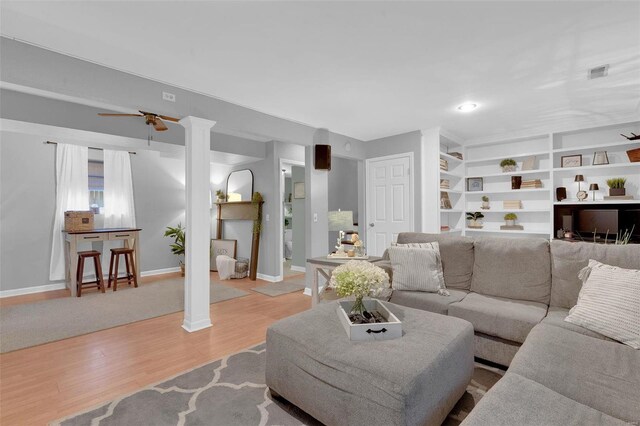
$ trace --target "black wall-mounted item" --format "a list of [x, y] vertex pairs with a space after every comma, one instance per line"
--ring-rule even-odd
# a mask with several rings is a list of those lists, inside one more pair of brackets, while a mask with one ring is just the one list
[[557, 201], [561, 201], [567, 198], [566, 189], [565, 187], [558, 187], [556, 190], [556, 195]]
[[331, 170], [331, 145], [324, 145], [318, 144], [314, 146], [314, 166], [316, 170]]

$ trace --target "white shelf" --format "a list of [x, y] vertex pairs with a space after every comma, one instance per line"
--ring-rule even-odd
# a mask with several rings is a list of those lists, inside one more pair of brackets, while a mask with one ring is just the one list
[[626, 147], [632, 148], [636, 147], [640, 147], [640, 140], [631, 141], [627, 140], [625, 141], [606, 144], [587, 145], [582, 147], [560, 148], [552, 150], [555, 153], [566, 153], [588, 151], [608, 149], [615, 148], [619, 148], [623, 149]]
[[541, 169], [537, 170], [531, 170], [523, 171], [507, 172], [487, 174], [480, 174], [476, 176], [465, 176], [468, 177], [481, 177], [485, 178], [492, 177], [506, 176], [506, 177], [523, 175], [532, 174], [549, 173], [551, 171], [548, 169]]
[[492, 233], [515, 234], [519, 234], [542, 235], [550, 235], [550, 231], [536, 230], [526, 230], [528, 229], [520, 230], [502, 230], [498, 228], [488, 228], [486, 227], [478, 229], [479, 228], [468, 228], [464, 228], [466, 232], [475, 232]]
[[465, 194], [470, 195], [479, 194], [477, 195], [490, 194], [507, 194], [505, 193], [513, 194], [524, 193], [549, 191], [549, 188], [533, 188], [529, 189], [518, 189], [514, 190], [512, 189], [508, 190], [494, 191], [466, 191]]
[[441, 177], [453, 177], [461, 179], [464, 177], [461, 175], [455, 174], [448, 171], [440, 170], [440, 173]]
[[449, 161], [460, 163], [464, 161], [447, 153], [441, 152], [440, 151], [440, 156], [448, 161]]
[[465, 164], [469, 164], [484, 163], [489, 162], [500, 161], [507, 158], [515, 159], [516, 158], [524, 158], [532, 156], [548, 156], [550, 151], [536, 151], [538, 152], [533, 152], [514, 155], [505, 155], [497, 157], [493, 157], [481, 159], [471, 160], [467, 160]]
[[458, 209], [449, 209], [441, 208], [441, 213], [462, 213], [463, 211], [464, 210]]
[[629, 162], [630, 163], [619, 163], [603, 165], [588, 165], [584, 166], [559, 168], [553, 168], [554, 172], [565, 172], [586, 171], [599, 170], [622, 169], [638, 169], [638, 172], [640, 172], [640, 162], [633, 163]]
[[455, 194], [461, 194], [464, 192], [459, 190], [444, 189], [440, 188], [441, 193], [442, 192], [445, 192]]
[[534, 213], [545, 212], [550, 213], [552, 209], [549, 208], [545, 209], [512, 209], [508, 210], [502, 209], [490, 209], [488, 210], [484, 209], [476, 210], [485, 213]]
[[634, 199], [632, 200], [600, 200], [592, 201], [564, 200], [560, 202], [554, 202], [554, 205], [585, 205], [592, 204], [590, 205], [609, 204], [640, 204], [640, 199]]
[[453, 228], [454, 229], [445, 230], [441, 230], [440, 233], [453, 233], [462, 232], [462, 230], [461, 229]]

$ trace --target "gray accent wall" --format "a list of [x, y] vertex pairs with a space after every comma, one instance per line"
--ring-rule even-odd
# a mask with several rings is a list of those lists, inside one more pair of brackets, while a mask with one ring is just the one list
[[[304, 268], [306, 264], [305, 249], [306, 251], [305, 238], [305, 223], [308, 219], [305, 213], [305, 199], [298, 199], [292, 198], [293, 221], [292, 225], [293, 241], [293, 248], [292, 265]], [[292, 166], [292, 188], [294, 183], [305, 182], [305, 168], [298, 166]]]

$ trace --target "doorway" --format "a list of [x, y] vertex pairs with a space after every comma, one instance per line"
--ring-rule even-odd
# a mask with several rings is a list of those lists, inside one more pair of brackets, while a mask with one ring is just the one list
[[380, 257], [391, 244], [396, 241], [399, 232], [410, 232], [414, 230], [414, 211], [413, 180], [410, 173], [414, 163], [413, 152], [375, 158], [366, 160], [366, 205], [368, 254]]
[[305, 251], [305, 177], [304, 162], [281, 159], [280, 164], [281, 175], [280, 184], [280, 197], [282, 212], [282, 220], [280, 224], [280, 256], [282, 260], [280, 274], [281, 279], [304, 274], [306, 262]]

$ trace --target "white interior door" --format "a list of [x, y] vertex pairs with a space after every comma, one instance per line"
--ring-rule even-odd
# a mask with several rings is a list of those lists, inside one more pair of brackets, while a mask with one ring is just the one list
[[391, 243], [396, 241], [399, 232], [410, 232], [414, 230], [413, 211], [413, 191], [411, 173], [411, 169], [413, 165], [413, 153], [407, 153], [391, 156], [375, 158], [367, 160], [366, 174], [367, 188], [367, 251], [369, 255], [381, 256]]

